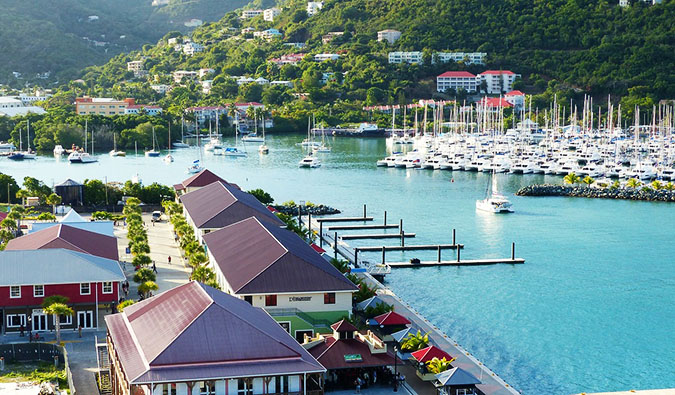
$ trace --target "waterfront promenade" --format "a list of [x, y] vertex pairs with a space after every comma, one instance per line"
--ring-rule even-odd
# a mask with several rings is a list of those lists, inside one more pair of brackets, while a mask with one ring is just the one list
[[[487, 395], [507, 395], [520, 394], [517, 390], [512, 387], [486, 366], [416, 311], [413, 307], [401, 299], [392, 291], [367, 273], [358, 273], [357, 275], [366, 280], [369, 285], [376, 288], [378, 296], [385, 302], [394, 306], [394, 310], [408, 319], [413, 330], [419, 330], [424, 333], [428, 332], [430, 343], [444, 350], [457, 360], [453, 361], [453, 366], [459, 367], [469, 372], [481, 380], [482, 384], [475, 386]], [[327, 247], [336, 247], [337, 253], [354, 264], [354, 255], [351, 248], [347, 243], [340, 241], [336, 244], [332, 234], [324, 233], [322, 239], [330, 245]], [[312, 229], [318, 229], [318, 225], [312, 218]], [[430, 389], [434, 391], [433, 387], [429, 384]], [[414, 374], [414, 370], [408, 373]]]

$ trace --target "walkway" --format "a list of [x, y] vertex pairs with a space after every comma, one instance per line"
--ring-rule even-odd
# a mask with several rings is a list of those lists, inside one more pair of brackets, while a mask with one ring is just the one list
[[[159, 289], [155, 294], [174, 288], [189, 281], [191, 270], [182, 257], [181, 252], [175, 240], [171, 224], [166, 220], [164, 215], [162, 222], [152, 223], [150, 214], [145, 212], [142, 216], [147, 227], [148, 239], [151, 252], [149, 256], [154, 261], [157, 268], [157, 282]], [[125, 252], [127, 245], [128, 247], [127, 229], [121, 226], [115, 227], [115, 234], [118, 239], [119, 256], [121, 261], [131, 262], [132, 256]], [[137, 299], [137, 284], [133, 282], [134, 268], [129, 262], [124, 266], [124, 271], [130, 284], [129, 298]], [[171, 264], [167, 263], [169, 255], [171, 258]]]

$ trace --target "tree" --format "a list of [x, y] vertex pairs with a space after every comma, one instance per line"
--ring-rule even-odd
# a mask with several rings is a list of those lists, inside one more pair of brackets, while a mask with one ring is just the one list
[[259, 188], [257, 189], [251, 190], [247, 191], [247, 192], [255, 197], [263, 204], [267, 205], [271, 204], [275, 201], [274, 200], [270, 194]]
[[37, 220], [42, 221], [46, 221], [44, 222], [51, 221], [55, 221], [56, 219], [56, 218], [53, 214], [45, 212], [43, 213], [41, 213], [37, 218]]
[[152, 291], [157, 291], [159, 288], [157, 284], [155, 282], [151, 281], [147, 281], [138, 285], [138, 291], [140, 294], [142, 299], [148, 298], [148, 297], [152, 296]]
[[142, 267], [134, 274], [133, 281], [140, 284], [149, 281], [156, 281], [156, 275], [153, 270], [152, 270], [148, 268]]
[[147, 255], [143, 254], [142, 254], [135, 256], [132, 260], [132, 265], [135, 267], [140, 267], [140, 268], [144, 267], [149, 266], [152, 262], [151, 258]]
[[635, 178], [631, 178], [627, 181], [626, 186], [629, 188], [635, 189], [642, 185], [642, 182]]
[[42, 306], [44, 310], [47, 314], [52, 314], [55, 323], [56, 329], [56, 334], [57, 344], [60, 343], [60, 316], [72, 316], [74, 313], [73, 309], [67, 306], [69, 300], [67, 297], [59, 295], [51, 295], [53, 296], [46, 297], [43, 301]]
[[663, 189], [663, 184], [658, 180], [654, 180], [651, 184], [652, 188], [655, 190], [659, 190]]
[[408, 334], [401, 344], [401, 351], [412, 352], [420, 350], [428, 346], [429, 340], [429, 333], [423, 334], [418, 330], [416, 334], [408, 333]]
[[132, 255], [137, 256], [141, 254], [148, 254], [150, 253], [150, 249], [149, 245], [145, 242], [134, 242], [131, 246], [130, 250], [131, 250]]
[[593, 178], [587, 175], [580, 181], [583, 183], [588, 187], [594, 183], [595, 181]]
[[574, 185], [580, 182], [581, 180], [581, 178], [573, 172], [565, 176], [563, 180], [564, 180], [565, 183], [569, 184]]
[[436, 357], [426, 363], [427, 370], [432, 373], [437, 374], [441, 373], [451, 368], [451, 363], [457, 358], [452, 358], [451, 360], [447, 360], [444, 356], [441, 360]]
[[342, 273], [348, 273], [350, 270], [349, 266], [349, 262], [345, 260], [333, 258], [331, 258], [330, 263]]
[[675, 184], [671, 183], [673, 182], [668, 182], [663, 188], [666, 190], [671, 191], [675, 190]]
[[193, 269], [193, 271], [197, 268], [202, 264], [208, 261], [208, 259], [204, 252], [200, 251], [198, 251], [190, 256], [188, 263]]
[[361, 282], [358, 284], [359, 290], [353, 294], [353, 298], [356, 303], [359, 303], [371, 297], [376, 295], [375, 289], [368, 286], [368, 284], [364, 282]]
[[62, 200], [61, 196], [60, 196], [55, 193], [53, 193], [46, 197], [46, 203], [52, 205], [53, 209], [53, 214], [57, 213], [56, 212], [56, 206], [60, 204], [61, 204]]
[[15, 197], [20, 188], [15, 179], [7, 174], [0, 173], [0, 202], [11, 204], [12, 202], [16, 202]]
[[198, 281], [202, 283], [212, 282], [216, 282], [216, 276], [214, 271], [210, 268], [203, 265], [195, 268], [190, 276], [190, 280]]
[[381, 302], [383, 303], [378, 303], [375, 307], [369, 306], [363, 312], [366, 318], [372, 318], [379, 315], [384, 314], [388, 312], [393, 311], [394, 307], [391, 305]]
[[16, 197], [17, 199], [21, 199], [21, 203], [24, 207], [26, 204], [26, 198], [30, 197], [30, 193], [25, 189], [20, 189], [20, 190], [16, 192]]

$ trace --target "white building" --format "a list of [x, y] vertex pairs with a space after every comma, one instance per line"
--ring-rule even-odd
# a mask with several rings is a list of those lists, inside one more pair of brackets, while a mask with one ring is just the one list
[[173, 75], [174, 82], [179, 83], [181, 83], [184, 79], [193, 80], [197, 78], [198, 74], [199, 73], [195, 71], [191, 71], [179, 70], [180, 71], [175, 71], [172, 73]]
[[523, 109], [525, 104], [525, 95], [522, 91], [514, 90], [505, 94], [504, 99], [513, 105], [515, 109], [519, 111]]
[[137, 60], [133, 61], [127, 62], [127, 70], [135, 73], [140, 71], [143, 70], [143, 61], [141, 60]]
[[472, 53], [456, 52], [437, 52], [435, 55], [439, 62], [446, 63], [451, 61], [458, 62], [462, 61], [466, 64], [484, 64], [487, 53], [480, 53], [476, 52]]
[[263, 13], [263, 17], [265, 21], [273, 22], [275, 17], [281, 14], [281, 9], [277, 8], [268, 8], [270, 9], [265, 9]]
[[215, 72], [215, 70], [211, 68], [203, 68], [198, 71], [199, 78], [202, 78], [206, 76]]
[[513, 84], [520, 75], [514, 73], [508, 70], [488, 70], [477, 75], [480, 79], [479, 85], [483, 81], [485, 81], [487, 85], [486, 93], [491, 94], [499, 94], [511, 91], [513, 90]]
[[276, 29], [272, 28], [262, 31], [257, 31], [253, 33], [253, 36], [257, 38], [261, 38], [269, 40], [269, 39], [276, 38], [280, 38], [283, 36], [281, 32]]
[[278, 80], [276, 81], [272, 81], [271, 80], [270, 85], [279, 86], [284, 86], [289, 88], [293, 88], [293, 83], [290, 81], [286, 81]]
[[6, 96], [2, 97], [0, 97], [0, 109], [13, 108], [17, 108], [24, 107], [24, 105], [22, 101], [14, 97]]
[[477, 76], [465, 71], [449, 71], [437, 76], [437, 92], [445, 92], [450, 89], [454, 89], [456, 91], [460, 89], [464, 89], [468, 92], [476, 92], [479, 80]]
[[629, 0], [619, 0], [619, 6], [624, 7], [628, 7], [629, 5]]
[[390, 43], [388, 44], [392, 44], [396, 41], [401, 37], [401, 32], [396, 30], [390, 29], [385, 29], [387, 30], [378, 31], [377, 36], [378, 34], [378, 41], [386, 41]]
[[336, 54], [325, 53], [323, 54], [318, 54], [314, 55], [314, 59], [316, 62], [320, 62], [339, 59], [340, 55]]
[[200, 44], [192, 42], [190, 42], [183, 45], [182, 48], [183, 53], [187, 55], [192, 56], [196, 53], [203, 52], [204, 50], [204, 46]]
[[308, 16], [312, 16], [316, 14], [321, 10], [323, 6], [323, 2], [321, 1], [317, 2], [311, 1], [307, 3], [307, 9], [306, 9]]
[[25, 107], [33, 103], [40, 101], [44, 101], [48, 99], [54, 95], [43, 91], [37, 90], [34, 95], [30, 95], [23, 93], [19, 94], [18, 99], [22, 102]]
[[147, 115], [154, 116], [160, 115], [162, 113], [162, 109], [160, 106], [152, 105], [144, 105], [130, 105], [126, 107], [123, 113], [127, 115], [132, 114], [138, 114], [143, 112]]
[[388, 62], [391, 64], [409, 63], [410, 64], [418, 63], [422, 64], [422, 52], [420, 51], [402, 52], [389, 52], [388, 57]]
[[210, 94], [211, 88], [212, 88], [213, 80], [204, 80], [200, 82], [200, 83], [202, 87], [202, 93], [205, 94]]
[[151, 85], [151, 89], [152, 89], [156, 92], [163, 95], [172, 90], [172, 86], [164, 84], [153, 84], [155, 85]]
[[253, 10], [243, 10], [242, 13], [241, 18], [244, 19], [248, 19], [253, 18], [257, 16], [265, 14], [264, 13], [264, 11], [260, 9], [257, 9]]

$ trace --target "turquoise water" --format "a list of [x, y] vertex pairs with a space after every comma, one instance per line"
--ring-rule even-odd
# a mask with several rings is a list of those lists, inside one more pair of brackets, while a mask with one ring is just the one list
[[[204, 156], [206, 167], [245, 189], [260, 187], [271, 193], [278, 202], [292, 199], [324, 203], [341, 209], [348, 215], [359, 215], [365, 202], [370, 213], [380, 220], [385, 209], [391, 223], [403, 217], [405, 231], [417, 233], [417, 238], [407, 243], [431, 243], [450, 242], [452, 229], [457, 228], [457, 241], [466, 245], [462, 258], [509, 257], [511, 241], [516, 243], [518, 256], [527, 259], [524, 265], [395, 269], [386, 281], [393, 290], [512, 385], [526, 394], [563, 394], [600, 391], [675, 387], [675, 274], [673, 261], [675, 206], [663, 203], [554, 198], [528, 198], [511, 196], [521, 186], [536, 182], [560, 182], [560, 178], [540, 175], [498, 175], [499, 188], [510, 196], [517, 212], [511, 215], [497, 216], [475, 212], [475, 200], [483, 197], [488, 176], [476, 173], [375, 168], [375, 161], [385, 155], [385, 141], [373, 139], [332, 139], [333, 153], [324, 156], [321, 169], [298, 169], [297, 162], [304, 156], [296, 145], [303, 136], [269, 136], [270, 156], [259, 156], [253, 146], [247, 159]], [[29, 174], [51, 185], [67, 179], [104, 178], [121, 182], [138, 173], [146, 184], [155, 181], [172, 184], [186, 178], [185, 167], [198, 156], [196, 149], [174, 151], [176, 162], [166, 165], [158, 158], [133, 157], [117, 158], [101, 155], [99, 164], [74, 165], [48, 157], [16, 163], [0, 157], [0, 171], [20, 179]], [[412, 257], [435, 259], [436, 252], [400, 254], [391, 252], [388, 260], [406, 260]], [[359, 241], [351, 245], [383, 245], [375, 241]], [[379, 252], [363, 257], [374, 262], [380, 259]]]

